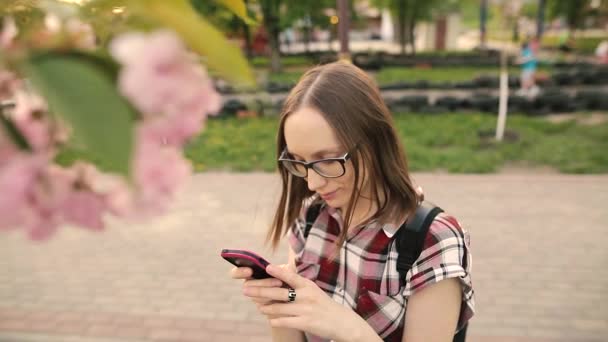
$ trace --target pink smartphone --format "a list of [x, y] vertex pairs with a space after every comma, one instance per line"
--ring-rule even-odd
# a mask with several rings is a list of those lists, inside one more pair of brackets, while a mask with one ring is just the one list
[[260, 256], [251, 251], [232, 249], [223, 249], [221, 253], [221, 257], [237, 267], [248, 267], [252, 269], [253, 273], [252, 278], [259, 279], [270, 278], [271, 276], [267, 273], [265, 269], [270, 263]]

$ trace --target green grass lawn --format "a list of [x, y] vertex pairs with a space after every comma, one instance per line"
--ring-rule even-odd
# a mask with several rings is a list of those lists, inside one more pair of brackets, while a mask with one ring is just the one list
[[[497, 171], [506, 164], [515, 163], [532, 166], [548, 166], [566, 173], [607, 173], [608, 167], [608, 123], [591, 126], [582, 126], [572, 121], [556, 124], [543, 119], [512, 115], [508, 117], [507, 129], [514, 131], [519, 135], [519, 141], [499, 144], [493, 141], [480, 138], [477, 132], [494, 129], [496, 121], [495, 116], [479, 113], [452, 113], [440, 115], [396, 114], [395, 119], [399, 132], [403, 139], [412, 171], [446, 170], [457, 173], [488, 173]], [[187, 147], [186, 152], [197, 171], [214, 170], [249, 171], [259, 170], [272, 172], [276, 167], [275, 135], [277, 128], [277, 117], [252, 119], [231, 119], [210, 121], [205, 131]]]
[[[280, 58], [282, 67], [300, 66], [309, 67], [315, 65], [312, 59], [308, 57], [304, 56], [283, 56]], [[268, 57], [260, 56], [252, 57], [251, 64], [254, 67], [261, 67], [266, 68], [270, 67], [270, 60]]]
[[480, 75], [499, 75], [499, 69], [495, 67], [465, 67], [437, 68], [427, 68], [429, 69], [419, 68], [387, 67], [381, 69], [376, 75], [377, 84], [388, 84], [403, 81], [409, 82], [414, 81], [425, 80], [433, 82], [460, 81], [464, 81], [471, 80]]
[[269, 73], [268, 76], [268, 81], [277, 83], [282, 84], [295, 84], [304, 73], [305, 71], [303, 70], [301, 71], [285, 71], [278, 73]]
[[[573, 48], [578, 52], [588, 54], [594, 54], [595, 50], [600, 42], [607, 37], [575, 37], [573, 44]], [[554, 36], [543, 36], [542, 42], [542, 46], [547, 47], [551, 47], [555, 48], [559, 47], [561, 41], [560, 37]]]

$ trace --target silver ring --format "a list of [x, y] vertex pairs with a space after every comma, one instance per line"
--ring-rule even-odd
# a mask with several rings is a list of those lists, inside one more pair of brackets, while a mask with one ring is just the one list
[[295, 301], [296, 297], [296, 293], [294, 289], [290, 288], [288, 290], [288, 302], [290, 303]]

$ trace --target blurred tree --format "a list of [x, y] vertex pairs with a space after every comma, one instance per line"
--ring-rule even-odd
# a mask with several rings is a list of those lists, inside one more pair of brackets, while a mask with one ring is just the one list
[[480, 22], [479, 20], [480, 26], [479, 25], [480, 33], [480, 45], [482, 48], [485, 47], [486, 43], [487, 26], [488, 12], [488, 0], [480, 0]]
[[412, 54], [416, 53], [415, 44], [415, 27], [418, 22], [426, 19], [430, 19], [433, 13], [447, 4], [451, 6], [451, 2], [435, 0], [374, 0], [374, 4], [380, 8], [388, 8], [392, 15], [396, 18], [398, 30], [398, 36], [400, 40], [401, 54], [406, 54], [406, 45], [410, 45]]
[[546, 0], [538, 0], [537, 21], [537, 26], [536, 37], [539, 41], [543, 38], [542, 37], [544, 30], [544, 23], [546, 7]]
[[238, 16], [224, 6], [213, 1], [203, 0], [189, 0], [195, 10], [209, 20], [215, 27], [228, 34], [236, 34], [240, 28], [240, 20], [238, 20]]
[[[329, 21], [326, 12], [327, 8], [335, 8], [336, 4], [335, 0], [258, 0], [263, 16], [263, 23], [268, 35], [270, 48], [271, 68], [271, 72], [279, 72], [281, 68], [280, 55], [280, 44], [279, 35], [281, 31], [289, 27], [292, 27], [297, 20], [303, 20], [305, 23], [305, 40], [309, 41], [311, 32], [314, 27], [326, 28], [330, 28]], [[350, 2], [351, 9], [350, 12], [354, 13], [352, 9], [352, 2]]]
[[290, 27], [296, 23], [299, 23], [304, 35], [305, 49], [307, 53], [310, 51], [310, 43], [312, 39], [312, 30], [315, 28], [319, 28], [325, 30], [331, 29], [330, 18], [327, 14], [327, 9], [335, 7], [337, 1], [333, 0], [301, 0], [299, 1], [294, 1], [289, 3], [289, 10], [281, 17], [281, 29], [285, 29]]
[[262, 11], [263, 19], [263, 24], [267, 32], [270, 51], [271, 68], [271, 72], [276, 73], [281, 70], [280, 53], [280, 44], [279, 35], [281, 30], [280, 21], [280, 15], [281, 5], [286, 1], [280, 0], [259, 0]]
[[499, 10], [500, 10], [503, 27], [506, 29], [512, 29], [512, 41], [516, 42], [519, 41], [519, 20], [522, 15], [524, 3], [520, 0], [513, 0], [511, 1], [503, 1], [499, 3]]
[[[247, 59], [251, 59], [252, 55], [252, 51], [250, 27], [251, 23], [246, 22], [245, 20], [221, 4], [212, 1], [204, 0], [190, 0], [194, 8], [202, 15], [206, 18], [219, 29], [231, 36], [237, 36], [242, 37], [245, 47], [245, 52]], [[249, 1], [247, 0], [243, 0], [248, 16], [252, 18], [255, 17], [254, 12], [248, 7]]]
[[568, 29], [568, 37], [570, 38], [574, 30], [582, 28], [585, 18], [591, 11], [591, 4], [594, 0], [548, 0], [549, 4], [549, 14], [551, 18], [556, 18], [563, 17], [567, 23]]
[[14, 18], [19, 28], [26, 29], [37, 22], [41, 22], [44, 16], [44, 12], [38, 6], [39, 0], [14, 0], [12, 1], [4, 1], [0, 2], [0, 18], [6, 16], [10, 16]]

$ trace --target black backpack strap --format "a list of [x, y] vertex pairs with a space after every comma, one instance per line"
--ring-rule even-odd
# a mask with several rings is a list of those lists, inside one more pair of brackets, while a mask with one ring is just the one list
[[453, 339], [453, 342], [465, 342], [466, 340], [466, 334], [468, 326], [468, 322], [467, 325], [466, 323], [462, 329], [456, 334], [455, 335]]
[[398, 255], [397, 264], [397, 269], [402, 279], [404, 279], [407, 273], [420, 255], [423, 249], [426, 236], [430, 226], [437, 215], [444, 211], [430, 202], [424, 201], [417, 208], [413, 217], [405, 222], [399, 229], [397, 233], [396, 239]]
[[[397, 269], [401, 278], [405, 279], [407, 273], [420, 255], [424, 247], [424, 242], [430, 226], [437, 215], [444, 211], [430, 202], [424, 201], [417, 208], [414, 216], [401, 226], [397, 233], [396, 239], [398, 255], [397, 264]], [[453, 337], [453, 342], [465, 342], [468, 323]]]
[[319, 214], [323, 204], [321, 203], [313, 203], [307, 210], [306, 215], [306, 219], [304, 233], [305, 240], [308, 236], [312, 227], [312, 226], [316, 220]]

